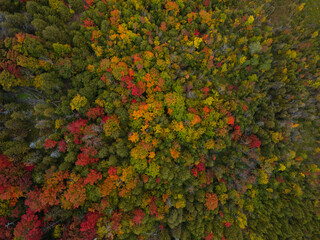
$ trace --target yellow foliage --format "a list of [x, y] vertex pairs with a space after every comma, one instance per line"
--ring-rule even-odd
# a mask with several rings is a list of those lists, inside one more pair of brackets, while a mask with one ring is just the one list
[[250, 15], [247, 21], [248, 24], [252, 24], [254, 22], [254, 18], [251, 14], [251, 17]]
[[101, 56], [103, 52], [103, 48], [100, 46], [96, 46], [93, 44], [91, 44], [91, 46], [95, 53], [97, 57], [100, 57]]
[[238, 213], [237, 220], [240, 228], [243, 229], [247, 226], [247, 219], [246, 215], [242, 213]]
[[300, 196], [303, 194], [301, 187], [296, 184], [293, 184], [293, 189], [295, 193], [295, 195], [299, 197]]
[[203, 40], [202, 38], [195, 37], [194, 42], [193, 43], [196, 48], [199, 48], [200, 45]]
[[82, 107], [86, 105], [87, 101], [87, 100], [83, 95], [83, 97], [79, 95], [81, 94], [77, 94], [72, 100], [70, 104], [72, 110], [77, 109], [75, 110], [79, 110]]
[[281, 133], [279, 132], [271, 132], [272, 140], [274, 143], [278, 143], [279, 141], [283, 140], [283, 137]]
[[103, 107], [104, 107], [105, 101], [100, 99], [96, 99], [95, 102], [98, 106]]
[[204, 99], [204, 104], [211, 106], [214, 101], [214, 98], [210, 96], [211, 97], [208, 97], [205, 101]]
[[61, 238], [61, 235], [63, 228], [61, 224], [57, 224], [54, 229], [54, 233], [52, 234], [54, 234], [54, 238], [59, 239], [57, 238]]
[[262, 184], [267, 184], [269, 181], [268, 176], [262, 169], [260, 172], [260, 176], [259, 183]]
[[179, 208], [184, 208], [186, 205], [185, 199], [181, 198], [183, 199], [178, 199], [178, 202], [177, 200], [175, 207], [176, 205], [177, 210]]
[[286, 166], [282, 164], [280, 164], [279, 169], [279, 171], [284, 171], [286, 168]]
[[246, 210], [251, 213], [254, 211], [254, 206], [251, 204], [245, 206], [245, 210]]
[[213, 139], [208, 140], [205, 144], [205, 147], [208, 149], [214, 149], [215, 145], [215, 143]]
[[43, 80], [41, 76], [39, 75], [38, 75], [34, 78], [33, 83], [34, 87], [40, 89], [41, 88], [43, 84]]
[[314, 32], [311, 36], [313, 38], [317, 37], [318, 35], [318, 31]]
[[64, 119], [57, 119], [55, 122], [55, 128], [58, 129], [62, 126], [64, 121], [62, 120]]
[[290, 49], [286, 52], [287, 56], [288, 54], [290, 58], [295, 59], [297, 55], [296, 52], [296, 51]]
[[161, 128], [160, 124], [157, 124], [154, 128], [155, 133], [161, 133]]
[[228, 64], [224, 63], [221, 70], [222, 73], [227, 71], [227, 65]]
[[299, 11], [302, 11], [303, 10], [305, 5], [306, 5], [306, 3], [302, 3], [298, 8]]
[[223, 193], [223, 195], [222, 193], [219, 197], [219, 200], [222, 205], [226, 204], [229, 197], [228, 194]]
[[242, 58], [241, 56], [239, 63], [240, 61], [240, 65], [242, 65], [244, 62], [245, 64], [245, 62], [247, 58], [248, 57], [244, 56]]
[[61, 3], [63, 2], [59, 0], [49, 0], [49, 5], [52, 9], [57, 10], [59, 6], [60, 2]]

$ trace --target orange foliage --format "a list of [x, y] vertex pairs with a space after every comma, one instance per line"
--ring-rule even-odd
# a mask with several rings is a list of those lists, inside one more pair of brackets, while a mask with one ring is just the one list
[[212, 210], [212, 211], [216, 209], [218, 206], [218, 199], [216, 194], [212, 193], [213, 194], [207, 193], [206, 192], [205, 205], [206, 206], [208, 210]]

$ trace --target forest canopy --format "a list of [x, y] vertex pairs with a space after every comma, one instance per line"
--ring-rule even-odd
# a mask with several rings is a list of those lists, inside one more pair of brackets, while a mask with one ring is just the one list
[[170, 1], [148, 0], [0, 0], [0, 239], [29, 240], [51, 239], [72, 240], [116, 239], [163, 240], [235, 240], [320, 239], [319, 177], [320, 173], [319, 95], [320, 79], [320, 19], [318, 15], [320, 4], [317, 0], [240, 0], [174, 0]]

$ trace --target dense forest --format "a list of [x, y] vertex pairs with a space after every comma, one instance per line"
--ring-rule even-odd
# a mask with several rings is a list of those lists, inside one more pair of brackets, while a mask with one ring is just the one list
[[320, 0], [79, 0], [0, 0], [0, 239], [7, 240], [96, 240], [100, 239], [163, 240], [320, 240], [320, 235], [320, 109]]

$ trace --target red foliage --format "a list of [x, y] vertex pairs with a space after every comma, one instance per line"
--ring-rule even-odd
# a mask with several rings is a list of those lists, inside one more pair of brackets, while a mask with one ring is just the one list
[[154, 92], [158, 92], [156, 91], [160, 92], [163, 90], [158, 86], [157, 85], [154, 89]]
[[31, 1], [29, 0], [19, 0], [20, 3]]
[[247, 111], [247, 105], [245, 103], [242, 108], [244, 111]]
[[80, 229], [81, 219], [77, 217], [73, 217], [72, 221], [68, 222], [64, 227], [63, 234], [61, 239], [64, 240], [76, 240], [80, 239], [89, 240], [94, 239], [96, 236], [96, 234], [91, 231], [86, 232], [81, 232]]
[[192, 167], [191, 172], [194, 176], [195, 177], [199, 176], [198, 175], [198, 169], [197, 168], [193, 168]]
[[232, 224], [230, 222], [226, 222], [225, 225], [228, 229]]
[[89, 110], [87, 113], [88, 118], [91, 119], [95, 120], [98, 117], [104, 114], [103, 108], [102, 108], [98, 106], [95, 107], [90, 109]]
[[131, 221], [133, 222], [134, 226], [137, 225], [141, 224], [142, 221], [145, 215], [144, 211], [140, 209], [138, 209], [134, 211], [134, 215], [135, 214]]
[[93, 5], [93, 0], [86, 0], [86, 4], [90, 6]]
[[117, 168], [115, 167], [110, 167], [108, 171], [108, 174], [112, 176], [117, 175]]
[[32, 172], [35, 166], [34, 164], [32, 165], [25, 166], [25, 170], [31, 172]]
[[100, 76], [100, 78], [104, 83], [106, 83], [106, 78], [104, 74], [101, 78]]
[[277, 181], [281, 183], [282, 183], [286, 182], [279, 176], [276, 176]]
[[9, 168], [13, 166], [13, 163], [10, 161], [9, 160], [7, 156], [2, 154], [0, 154], [0, 169], [2, 169]]
[[211, 112], [210, 107], [209, 109], [206, 105], [203, 109], [203, 111], [205, 114], [205, 116], [209, 116], [210, 110]]
[[34, 190], [29, 192], [26, 196], [25, 205], [29, 207], [33, 212], [39, 212], [43, 210], [45, 206], [45, 204], [43, 200], [42, 200], [40, 196], [41, 192], [41, 190], [36, 187]]
[[160, 224], [159, 226], [159, 230], [162, 231], [163, 231], [164, 227], [164, 226]]
[[212, 232], [210, 233], [206, 236], [205, 240], [213, 240], [213, 236], [214, 237]]
[[205, 164], [201, 162], [202, 163], [197, 164], [196, 167], [199, 172], [201, 171], [205, 171]]
[[6, 70], [12, 74], [17, 78], [21, 77], [20, 76], [20, 67], [18, 66], [13, 62], [9, 60], [10, 61], [8, 61], [1, 63], [0, 64], [0, 71]]
[[112, 214], [111, 218], [110, 218], [113, 224], [112, 225], [112, 229], [114, 230], [118, 230], [120, 225], [121, 217], [122, 219], [122, 212], [120, 211], [116, 211]]
[[88, 155], [89, 154], [83, 153], [79, 153], [77, 157], [77, 161], [75, 163], [76, 165], [85, 166], [91, 163], [95, 163], [98, 162], [99, 159], [97, 158], [93, 158]]
[[90, 172], [87, 177], [84, 181], [84, 184], [86, 184], [90, 183], [91, 185], [98, 180], [101, 180], [102, 179], [102, 175], [101, 173], [96, 171], [97, 170], [90, 169]]
[[54, 148], [56, 146], [57, 142], [53, 140], [49, 139], [47, 139], [45, 143], [44, 142], [44, 146], [46, 147], [46, 149]]
[[243, 17], [241, 21], [242, 22], [246, 21], [246, 20], [248, 16], [247, 15]]
[[261, 142], [256, 135], [252, 134], [249, 136], [250, 146], [252, 148], [259, 148], [261, 146]]
[[208, 87], [205, 87], [201, 89], [202, 92], [207, 95], [210, 90]]
[[102, 123], [104, 123], [110, 118], [112, 117], [109, 116], [105, 116], [104, 118], [103, 116]]
[[232, 125], [233, 127], [235, 119], [233, 116], [229, 116], [228, 120], [228, 124]]
[[232, 139], [236, 141], [238, 141], [241, 136], [242, 133], [241, 132], [240, 126], [238, 125], [234, 127], [235, 130], [232, 135]]
[[82, 21], [84, 22], [84, 27], [90, 27], [94, 26], [94, 23], [92, 19], [91, 21], [91, 19], [87, 17], [87, 19]]
[[196, 114], [197, 113], [196, 109], [189, 107], [188, 110], [189, 114], [190, 113]]
[[133, 77], [129, 76], [124, 76], [121, 78], [122, 82], [123, 82], [127, 84], [127, 88], [130, 89], [135, 85], [132, 83]]
[[210, 0], [204, 0], [203, 3], [204, 6], [207, 7], [210, 5]]
[[66, 141], [62, 140], [58, 142], [59, 147], [59, 151], [61, 152], [65, 152], [67, 147]]
[[206, 192], [205, 206], [206, 206], [208, 210], [212, 210], [212, 211], [216, 209], [218, 206], [218, 199], [216, 194], [212, 193], [213, 194], [207, 193]]
[[196, 29], [194, 34], [197, 36], [201, 35], [200, 34], [200, 32]]
[[232, 84], [231, 86], [230, 84], [227, 88], [228, 90], [232, 90], [233, 88]]
[[31, 177], [30, 172], [27, 172], [23, 163], [19, 162], [12, 162], [4, 155], [0, 155], [0, 165], [2, 166], [0, 169], [0, 200], [10, 200], [10, 205], [13, 207], [19, 198], [24, 196], [25, 192], [27, 192], [31, 184]]
[[132, 88], [132, 95], [137, 96], [138, 97], [142, 95], [143, 91], [143, 90], [134, 85]]
[[84, 147], [79, 149], [85, 154], [88, 155], [93, 156], [97, 154], [97, 151], [94, 147], [88, 146]]
[[150, 215], [155, 215], [156, 219], [158, 214], [157, 210], [157, 207], [155, 203], [157, 199], [157, 197], [152, 196], [150, 200], [151, 201], [150, 204], [149, 208], [150, 212]]
[[68, 125], [68, 130], [74, 134], [75, 135], [81, 134], [82, 128], [86, 126], [87, 120], [83, 119], [78, 119], [80, 120], [77, 120], [73, 122]]
[[0, 216], [0, 239], [2, 240], [13, 239], [12, 233], [13, 231], [13, 223], [10, 223], [9, 219], [5, 217]]
[[88, 214], [86, 216], [84, 222], [83, 220], [80, 226], [81, 227], [80, 230], [82, 232], [91, 231], [95, 231], [95, 227], [100, 217], [98, 212], [88, 212]]
[[224, 216], [222, 211], [220, 209], [219, 214], [222, 219]]
[[22, 215], [21, 220], [17, 225], [14, 230], [14, 237], [17, 239], [21, 238], [25, 240], [37, 240], [41, 239], [42, 235], [41, 226], [42, 226], [42, 222], [35, 213], [30, 211], [31, 210], [27, 210], [26, 214]]

